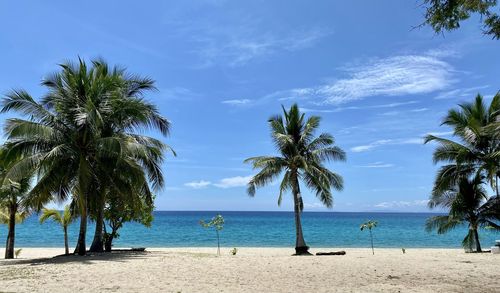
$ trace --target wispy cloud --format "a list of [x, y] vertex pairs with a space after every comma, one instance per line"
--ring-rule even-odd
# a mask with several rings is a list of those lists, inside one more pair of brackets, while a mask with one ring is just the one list
[[252, 101], [249, 99], [233, 99], [229, 100], [225, 100], [220, 103], [225, 104], [226, 104], [234, 106], [240, 106], [249, 104]]
[[173, 87], [169, 88], [161, 88], [160, 91], [160, 95], [162, 99], [168, 100], [183, 101], [187, 101], [192, 100], [200, 96], [200, 94], [196, 93], [189, 89], [184, 87]]
[[440, 56], [428, 53], [419, 55], [403, 55], [384, 58], [374, 58], [367, 61], [362, 65], [349, 65], [342, 68], [347, 75], [346, 78], [337, 79], [323, 85], [305, 88], [298, 88], [285, 91], [281, 91], [271, 94], [279, 99], [307, 99], [320, 104], [330, 104], [337, 105], [374, 96], [392, 96], [422, 94], [444, 90], [457, 81], [454, 68]]
[[396, 166], [393, 164], [381, 162], [379, 161], [380, 162], [376, 162], [364, 165], [359, 165], [356, 167], [367, 168], [390, 168]]
[[429, 110], [431, 109], [427, 108], [423, 107], [425, 108], [419, 108], [410, 110], [410, 112], [418, 113], [420, 112], [424, 112]]
[[382, 146], [387, 145], [396, 145], [417, 144], [423, 144], [423, 138], [410, 138], [406, 139], [387, 139], [377, 140], [373, 142], [363, 145], [361, 145], [350, 148], [351, 151], [356, 153], [369, 151]]
[[416, 104], [420, 102], [416, 101], [412, 100], [413, 101], [400, 102], [381, 104], [377, 105], [363, 106], [354, 106], [342, 107], [338, 107], [331, 109], [319, 109], [305, 108], [301, 108], [301, 111], [306, 112], [330, 113], [335, 113], [344, 111], [349, 110], [354, 110], [375, 109], [390, 108], [394, 108], [407, 105]]
[[268, 31], [264, 33], [256, 29], [254, 24], [250, 24], [233, 27], [227, 27], [210, 25], [205, 26], [192, 33], [192, 40], [196, 45], [197, 49], [193, 50], [203, 61], [202, 67], [207, 67], [218, 64], [228, 65], [233, 67], [247, 64], [249, 62], [262, 57], [285, 51], [292, 52], [302, 50], [313, 46], [323, 38], [331, 34], [333, 31], [320, 28], [311, 28], [294, 30], [292, 33], [274, 32]]
[[445, 131], [443, 132], [430, 132], [425, 134], [425, 135], [442, 136], [448, 136], [453, 134], [455, 132], [451, 131]]
[[216, 183], [210, 182], [212, 181], [202, 180], [189, 182], [184, 184], [186, 186], [195, 189], [200, 189], [212, 186], [225, 189], [228, 188], [241, 187], [246, 186], [252, 177], [251, 175], [249, 176], [239, 176], [224, 178], [220, 180]]
[[212, 184], [210, 181], [200, 180], [199, 181], [195, 181], [186, 183], [184, 184], [187, 188], [188, 187], [195, 189], [200, 189], [205, 188]]
[[309, 209], [323, 209], [325, 208], [324, 204], [317, 202], [313, 202], [315, 203], [304, 203], [304, 208]]
[[251, 175], [249, 176], [240, 176], [225, 178], [221, 179], [218, 183], [215, 183], [214, 186], [221, 188], [226, 188], [239, 187], [246, 186], [252, 177]]
[[489, 88], [489, 85], [482, 85], [484, 86], [480, 86], [465, 88], [454, 89], [449, 91], [445, 91], [438, 94], [435, 98], [436, 99], [470, 99], [477, 95], [480, 91], [484, 89]]
[[415, 200], [411, 201], [396, 201], [382, 202], [375, 205], [374, 207], [379, 208], [397, 208], [418, 207], [422, 207], [427, 206], [428, 202], [428, 200]]

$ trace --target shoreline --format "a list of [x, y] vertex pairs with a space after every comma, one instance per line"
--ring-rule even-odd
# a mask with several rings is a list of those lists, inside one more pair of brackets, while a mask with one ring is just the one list
[[[16, 247], [16, 249], [22, 249], [19, 259], [34, 259], [40, 257], [44, 258], [63, 255], [64, 253], [64, 247]], [[234, 248], [238, 250], [238, 255], [246, 251], [257, 252], [268, 254], [276, 253], [282, 255], [284, 251], [294, 252], [294, 246], [287, 247], [247, 246], [220, 246], [221, 254], [226, 251], [228, 252]], [[216, 253], [218, 247], [198, 246], [190, 246], [164, 247], [146, 247], [145, 252], [191, 252]], [[343, 251], [349, 252], [350, 251], [359, 252], [366, 251], [371, 253], [371, 247], [312, 247], [308, 250], [314, 254], [318, 252]], [[405, 248], [405, 254], [414, 251], [428, 251], [441, 252], [453, 251], [466, 254], [470, 254], [462, 248], [407, 247]], [[375, 247], [375, 252], [385, 253], [389, 252], [394, 253], [398, 252], [403, 255], [402, 248], [380, 247]], [[119, 246], [113, 248], [113, 252], [131, 251], [131, 247]], [[4, 255], [5, 247], [0, 247], [0, 255]], [[70, 246], [70, 256], [74, 248]], [[2, 261], [9, 261], [0, 259], [0, 266]], [[488, 246], [485, 250], [489, 250]]]

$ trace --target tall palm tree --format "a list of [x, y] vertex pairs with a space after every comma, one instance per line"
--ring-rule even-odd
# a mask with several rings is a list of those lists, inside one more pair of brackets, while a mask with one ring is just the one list
[[73, 222], [74, 218], [71, 213], [70, 206], [66, 205], [62, 213], [55, 209], [45, 209], [47, 208], [42, 209], [42, 213], [39, 220], [43, 224], [46, 220], [51, 219], [55, 222], [61, 225], [63, 229], [64, 235], [65, 254], [68, 255], [69, 253], [68, 237], [67, 230], [69, 225]]
[[5, 131], [8, 139], [7, 146], [10, 154], [25, 157], [8, 172], [10, 177], [15, 178], [30, 171], [37, 171], [38, 179], [31, 192], [32, 204], [40, 209], [49, 201], [54, 200], [64, 201], [71, 196], [78, 204], [80, 219], [80, 228], [76, 251], [80, 256], [86, 253], [86, 235], [89, 206], [97, 206], [96, 234], [100, 234], [101, 246], [96, 248], [102, 251], [102, 212], [104, 187], [113, 180], [104, 181], [103, 174], [112, 179], [118, 172], [125, 172], [131, 176], [130, 182], [148, 189], [150, 185], [157, 190], [163, 185], [163, 175], [160, 167], [163, 157], [163, 151], [169, 148], [158, 140], [134, 133], [145, 128], [155, 129], [165, 136], [169, 133], [170, 123], [160, 115], [156, 107], [143, 99], [144, 91], [154, 89], [154, 81], [129, 74], [124, 69], [116, 67], [110, 68], [103, 60], [95, 60], [90, 67], [80, 58], [78, 63], [67, 62], [61, 65], [61, 70], [45, 79], [42, 84], [48, 88], [48, 93], [38, 103], [24, 90], [14, 90], [4, 98], [2, 112], [13, 111], [29, 116], [28, 120], [15, 118], [7, 120]]
[[500, 220], [499, 206], [496, 197], [489, 198], [483, 185], [483, 181], [480, 175], [477, 175], [471, 179], [467, 176], [463, 176], [459, 179], [457, 184], [448, 190], [435, 192], [432, 196], [428, 206], [431, 208], [440, 207], [448, 210], [448, 215], [430, 217], [426, 223], [426, 230], [429, 231], [436, 229], [439, 234], [443, 234], [465, 223], [468, 223], [469, 230], [462, 242], [463, 247], [471, 251], [475, 248], [477, 252], [482, 252], [481, 248], [478, 230], [482, 227], [489, 227], [500, 231], [500, 226], [494, 222]]
[[334, 144], [334, 137], [326, 132], [314, 137], [320, 123], [320, 116], [311, 116], [306, 120], [305, 115], [301, 114], [298, 105], [294, 104], [287, 112], [283, 106], [283, 116], [278, 115], [268, 119], [272, 134], [272, 139], [281, 156], [264, 156], [248, 158], [245, 162], [250, 162], [254, 169], [261, 169], [248, 183], [248, 194], [254, 197], [256, 188], [264, 186], [276, 179], [284, 172], [283, 178], [281, 182], [278, 200], [278, 206], [282, 201], [282, 195], [289, 190], [293, 194], [296, 233], [296, 242], [295, 249], [297, 255], [309, 254], [307, 246], [303, 236], [301, 221], [301, 213], [303, 209], [303, 202], [299, 182], [302, 181], [308, 187], [313, 190], [322, 203], [330, 209], [333, 204], [331, 188], [341, 191], [343, 187], [343, 180], [341, 176], [328, 170], [323, 163], [327, 161], [345, 161], [345, 152]]
[[442, 138], [432, 135], [428, 135], [425, 139], [425, 143], [432, 142], [439, 144], [434, 152], [433, 158], [435, 163], [443, 162], [446, 165], [441, 166], [436, 177], [434, 187], [434, 191], [438, 193], [446, 191], [457, 184], [463, 172], [472, 176], [476, 173], [484, 174], [492, 188], [496, 191], [496, 195], [499, 196], [500, 158], [500, 137], [497, 132], [492, 131], [492, 126], [500, 120], [500, 93], [495, 95], [488, 107], [485, 105], [484, 100], [481, 95], [477, 95], [473, 103], [459, 104], [460, 109], [450, 109], [442, 124], [453, 128], [455, 136], [457, 140]]

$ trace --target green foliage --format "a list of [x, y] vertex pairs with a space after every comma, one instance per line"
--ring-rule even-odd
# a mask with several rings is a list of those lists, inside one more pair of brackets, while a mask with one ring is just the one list
[[487, 179], [491, 187], [496, 190], [497, 196], [499, 195], [498, 180], [500, 176], [500, 136], [495, 127], [500, 119], [500, 93], [496, 93], [489, 106], [487, 107], [482, 96], [478, 95], [472, 103], [464, 103], [459, 105], [459, 109], [451, 109], [443, 120], [443, 124], [453, 128], [454, 132], [455, 140], [428, 135], [425, 139], [425, 143], [434, 142], [438, 145], [434, 152], [433, 157], [435, 163], [445, 163], [440, 168], [436, 177], [433, 190], [433, 194], [440, 194], [456, 185], [462, 176], [475, 176], [474, 173]]
[[20, 256], [20, 255], [22, 251], [21, 247], [20, 249], [16, 249], [14, 254], [16, 259], [17, 258]]
[[104, 233], [104, 240], [107, 251], [111, 250], [113, 240], [114, 240], [120, 236], [119, 229], [127, 222], [134, 222], [139, 223], [147, 227], [150, 227], [153, 220], [154, 198], [150, 198], [147, 194], [142, 194], [138, 193], [137, 196], [125, 202], [120, 196], [109, 196], [104, 212], [105, 225], [109, 225], [111, 231]]
[[222, 215], [218, 214], [209, 221], [207, 222], [203, 220], [200, 220], [200, 225], [206, 228], [208, 228], [212, 227], [218, 231], [222, 230], [224, 225], [224, 219]]
[[[256, 188], [265, 186], [275, 180], [284, 172], [284, 176], [280, 185], [280, 191], [277, 205], [281, 204], [283, 194], [289, 190], [296, 194], [299, 190], [299, 179], [315, 192], [316, 196], [328, 207], [333, 207], [333, 198], [330, 189], [343, 190], [343, 180], [341, 176], [329, 170], [322, 164], [326, 161], [345, 161], [345, 151], [334, 145], [335, 141], [332, 135], [323, 133], [316, 137], [315, 133], [320, 123], [320, 116], [311, 116], [306, 120], [305, 115], [300, 113], [298, 106], [294, 104], [288, 112], [283, 108], [283, 116], [274, 116], [269, 119], [273, 142], [282, 157], [263, 156], [250, 158], [244, 162], [251, 163], [254, 169], [261, 169], [259, 173], [252, 178], [248, 184], [248, 194], [254, 197]], [[302, 201], [299, 206], [303, 209]]]
[[[479, 252], [481, 249], [477, 234], [478, 229], [490, 226], [496, 229], [500, 227], [496, 222], [500, 220], [500, 197], [499, 191], [500, 163], [500, 134], [498, 126], [500, 119], [500, 93], [497, 93], [487, 107], [482, 96], [478, 95], [472, 103], [464, 103], [459, 105], [459, 109], [451, 109], [443, 120], [443, 124], [453, 128], [455, 140], [437, 137], [432, 135], [427, 136], [425, 141], [438, 143], [433, 155], [434, 163], [444, 163], [438, 171], [429, 203], [429, 208], [442, 207], [450, 212], [445, 216], [436, 216], [429, 219], [426, 224], [427, 231], [437, 230], [438, 234], [443, 234], [465, 223], [469, 224], [469, 231], [462, 243], [465, 248], [471, 250], [475, 246]], [[484, 186], [488, 182], [492, 189], [496, 191], [496, 196], [489, 197]]]
[[[0, 210], [0, 224], [8, 225], [9, 223], [9, 210], [5, 207], [1, 207]], [[19, 224], [23, 222], [29, 215], [28, 213], [22, 212], [17, 212], [15, 216], [16, 225], [17, 224]]]
[[360, 230], [363, 231], [364, 229], [368, 229], [371, 230], [371, 229], [376, 227], [378, 223], [379, 222], [375, 221], [370, 220], [364, 223], [360, 226]]
[[217, 254], [220, 255], [220, 244], [219, 231], [223, 229], [224, 225], [224, 219], [222, 215], [218, 214], [209, 221], [207, 222], [203, 220], [199, 220], [200, 225], [205, 228], [209, 228], [213, 227], [216, 232], [217, 238], [217, 245], [218, 249], [217, 250]]
[[39, 210], [48, 202], [54, 200], [64, 201], [71, 197], [77, 206], [81, 221], [81, 231], [78, 245], [82, 247], [79, 252], [84, 254], [85, 224], [88, 212], [101, 211], [107, 195], [112, 193], [121, 196], [124, 201], [128, 201], [137, 194], [137, 189], [142, 194], [152, 197], [150, 188], [157, 190], [163, 186], [163, 176], [161, 167], [164, 152], [173, 150], [159, 140], [136, 133], [145, 129], [157, 130], [164, 135], [169, 134], [170, 122], [161, 116], [156, 106], [144, 100], [145, 93], [155, 89], [153, 80], [130, 74], [123, 68], [110, 66], [101, 59], [93, 60], [90, 66], [80, 58], [77, 63], [67, 62], [60, 65], [60, 71], [51, 75], [41, 83], [47, 88], [47, 92], [38, 102], [23, 90], [12, 90], [2, 101], [2, 112], [15, 112], [29, 117], [25, 119], [13, 118], [7, 119], [4, 130], [7, 137], [7, 157], [22, 157], [8, 172], [7, 176], [15, 180], [33, 172], [37, 174], [37, 180], [31, 190], [28, 203]]
[[66, 205], [62, 213], [55, 209], [48, 209], [44, 208], [43, 207], [42, 212], [39, 220], [41, 224], [50, 219], [55, 222], [59, 224], [64, 228], [64, 227], [68, 227], [73, 221], [75, 219], [72, 214], [69, 205]]
[[479, 15], [481, 20], [483, 23], [483, 33], [489, 35], [494, 39], [500, 39], [500, 16], [494, 11], [499, 9], [498, 8], [496, 0], [423, 0], [426, 9], [425, 18], [425, 24], [430, 25], [436, 33], [458, 29], [462, 21], [469, 19], [474, 14]]
[[430, 208], [440, 207], [448, 210], [448, 215], [431, 217], [426, 222], [426, 230], [429, 232], [437, 229], [437, 234], [443, 234], [458, 227], [468, 222], [469, 228], [468, 232], [462, 243], [463, 247], [470, 251], [475, 247], [477, 251], [480, 251], [480, 243], [476, 242], [475, 234], [479, 228], [492, 227], [500, 230], [500, 226], [493, 221], [500, 220], [498, 200], [496, 197], [489, 198], [483, 184], [481, 176], [477, 175], [473, 178], [461, 177], [457, 185], [444, 192], [433, 194], [429, 202]]

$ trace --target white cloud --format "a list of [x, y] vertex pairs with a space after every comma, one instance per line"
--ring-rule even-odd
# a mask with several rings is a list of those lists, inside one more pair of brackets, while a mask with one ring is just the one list
[[334, 113], [341, 112], [347, 110], [357, 110], [372, 109], [389, 108], [393, 108], [408, 105], [419, 103], [418, 101], [408, 101], [404, 102], [399, 102], [384, 104], [375, 105], [367, 106], [357, 106], [339, 107], [331, 109], [321, 109], [301, 108], [302, 113], [303, 112], [308, 112], [329, 113]]
[[444, 132], [430, 132], [425, 135], [441, 136], [448, 136], [453, 134], [455, 132], [451, 131], [448, 131]]
[[422, 138], [411, 138], [409, 139], [405, 139], [397, 142], [394, 144], [415, 144], [419, 145], [424, 144], [424, 139]]
[[429, 108], [416, 108], [418, 109], [413, 109], [409, 111], [412, 112], [416, 112], [414, 113], [422, 112], [430, 110]]
[[383, 140], [378, 140], [373, 142], [366, 145], [362, 145], [353, 147], [351, 149], [352, 152], [362, 152], [367, 151], [380, 146], [389, 144], [390, 143], [394, 141], [390, 139], [385, 139]]
[[221, 188], [226, 188], [239, 187], [246, 186], [252, 177], [251, 175], [249, 176], [240, 176], [225, 178], [221, 179], [218, 183], [212, 184], [215, 186]]
[[194, 92], [187, 88], [181, 87], [173, 87], [171, 88], [164, 88], [160, 89], [160, 92], [162, 99], [174, 100], [179, 101], [188, 101], [200, 96], [199, 94]]
[[417, 144], [423, 144], [424, 142], [423, 138], [410, 138], [408, 139], [384, 139], [375, 141], [365, 145], [361, 145], [353, 147], [350, 150], [353, 152], [364, 152], [369, 151], [375, 148], [386, 145], [396, 145]]
[[429, 200], [414, 200], [412, 201], [396, 201], [382, 202], [375, 205], [374, 206], [374, 207], [379, 208], [403, 208], [410, 207], [427, 206]]
[[210, 181], [200, 180], [201, 181], [196, 181], [185, 183], [184, 185], [191, 188], [198, 189], [206, 188], [208, 186], [212, 184]]
[[380, 162], [369, 163], [371, 164], [361, 165], [360, 165], [356, 167], [367, 168], [387, 168], [394, 167], [394, 164], [391, 164], [382, 162], [378, 161]]
[[455, 71], [451, 65], [437, 56], [430, 54], [404, 55], [385, 58], [377, 58], [366, 61], [364, 65], [353, 65], [343, 68], [349, 77], [335, 80], [327, 84], [306, 88], [299, 88], [271, 94], [280, 98], [291, 99], [311, 99], [321, 104], [330, 104], [337, 105], [374, 96], [393, 96], [429, 93], [444, 90], [457, 81], [454, 77]]
[[321, 39], [331, 34], [333, 32], [320, 28], [314, 28], [289, 31], [286, 35], [282, 32], [273, 32], [269, 31], [264, 33], [256, 30], [252, 24], [235, 27], [214, 27], [213, 25], [200, 28], [198, 32], [190, 32], [194, 35], [193, 40], [199, 48], [194, 51], [203, 61], [203, 68], [217, 64], [223, 64], [231, 66], [239, 66], [244, 65], [251, 61], [261, 57], [285, 51], [292, 52], [308, 48], [314, 45]]
[[326, 207], [321, 203], [316, 202], [314, 203], [304, 203], [304, 208], [307, 209], [321, 209]]
[[461, 88], [443, 92], [439, 93], [434, 99], [470, 99], [474, 97], [483, 89], [489, 88], [489, 85], [482, 85], [484, 86], [480, 86], [465, 88]]
[[224, 178], [219, 181], [220, 182], [214, 183], [210, 181], [202, 180], [185, 183], [184, 185], [191, 188], [198, 189], [207, 188], [205, 187], [213, 186], [226, 189], [226, 188], [241, 187], [246, 186], [252, 177], [251, 175], [249, 176], [239, 176]]
[[248, 99], [233, 99], [231, 100], [225, 100], [221, 102], [224, 104], [226, 104], [235, 106], [239, 106], [248, 104], [252, 101]]

